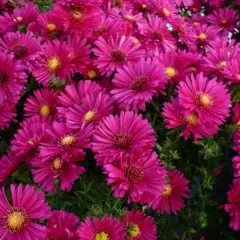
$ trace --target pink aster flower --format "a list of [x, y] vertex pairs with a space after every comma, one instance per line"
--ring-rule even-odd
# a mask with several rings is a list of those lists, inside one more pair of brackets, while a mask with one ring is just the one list
[[96, 157], [98, 165], [105, 163], [115, 162], [123, 153], [131, 153], [137, 150], [141, 151], [142, 150], [149, 150], [153, 148], [156, 140], [154, 136], [154, 131], [148, 121], [144, 119], [142, 119], [142, 115], [139, 115], [132, 112], [121, 112], [119, 116], [115, 115], [116, 116], [111, 115], [103, 119], [95, 129], [95, 132], [93, 137], [92, 150], [96, 153]]
[[208, 16], [208, 21], [213, 25], [218, 27], [220, 29], [218, 30], [227, 31], [232, 31], [235, 29], [236, 25], [237, 22], [239, 18], [238, 17], [237, 11], [232, 8], [222, 8], [215, 10], [213, 13]]
[[147, 20], [148, 18], [148, 22], [146, 22], [146, 24], [138, 26], [140, 34], [141, 34], [143, 39], [143, 43], [146, 44], [147, 47], [152, 48], [158, 47], [161, 51], [171, 51], [175, 50], [176, 46], [176, 39], [172, 36], [170, 32], [167, 28], [166, 26], [166, 22], [161, 18], [149, 14]]
[[180, 171], [176, 170], [171, 170], [173, 171], [168, 171], [164, 190], [160, 196], [150, 204], [153, 210], [156, 210], [162, 213], [166, 212], [168, 214], [174, 213], [175, 214], [179, 211], [183, 209], [185, 205], [184, 203], [184, 199], [188, 198], [189, 189], [188, 184], [189, 186], [189, 182]]
[[186, 21], [187, 21], [194, 27], [196, 27], [200, 25], [207, 24], [207, 20], [206, 17], [199, 14], [192, 14], [191, 19], [186, 19]]
[[14, 153], [10, 151], [9, 150], [8, 154], [3, 156], [0, 160], [0, 184], [4, 184], [8, 177], [9, 177], [15, 172], [22, 161], [23, 160], [18, 157], [16, 157], [15, 153]]
[[139, 50], [140, 46], [139, 44], [135, 44], [132, 38], [124, 36], [119, 36], [115, 37], [111, 36], [107, 42], [104, 38], [101, 37], [95, 42], [96, 48], [93, 49], [94, 54], [98, 57], [95, 62], [101, 73], [106, 75], [109, 76], [117, 69], [124, 64], [128, 62], [135, 62], [140, 59], [144, 55], [144, 51], [140, 49]]
[[25, 74], [21, 65], [19, 61], [14, 61], [13, 56], [12, 54], [7, 54], [3, 52], [1, 53], [0, 54], [0, 102], [9, 97], [12, 97], [15, 103], [15, 99], [18, 100], [20, 94], [24, 87], [24, 83], [26, 82], [26, 74]]
[[90, 137], [92, 133], [92, 127], [93, 126], [89, 125], [82, 129], [73, 130], [69, 128], [63, 123], [58, 122], [54, 122], [51, 128], [46, 130], [48, 137], [48, 141], [43, 142], [40, 147], [40, 157], [42, 161], [46, 161], [50, 158], [54, 158], [57, 154], [61, 154], [63, 161], [69, 161], [73, 157], [84, 156], [85, 154], [83, 149], [90, 148], [91, 144], [90, 143]]
[[174, 0], [175, 3], [179, 6], [183, 4], [186, 8], [187, 7], [193, 4], [193, 0]]
[[33, 96], [27, 98], [24, 109], [25, 113], [25, 116], [30, 117], [36, 115], [42, 117], [43, 120], [51, 117], [55, 117], [56, 113], [56, 109], [58, 104], [58, 94], [55, 92], [51, 90], [44, 88], [45, 89], [40, 89], [33, 92]]
[[9, 32], [13, 32], [17, 30], [17, 24], [14, 20], [12, 16], [8, 12], [4, 12], [1, 16], [0, 14], [0, 36], [3, 36], [5, 33]]
[[217, 126], [211, 122], [208, 121], [208, 119], [201, 119], [200, 121], [198, 114], [194, 112], [189, 113], [185, 111], [182, 105], [180, 105], [177, 99], [171, 98], [172, 103], [165, 103], [164, 106], [162, 115], [165, 117], [164, 121], [165, 121], [167, 129], [171, 129], [175, 128], [184, 127], [181, 132], [180, 136], [184, 136], [185, 140], [187, 140], [192, 134], [193, 136], [195, 141], [196, 141], [205, 137], [209, 138], [216, 134], [218, 130], [218, 126]]
[[240, 103], [236, 103], [233, 108], [232, 111], [231, 121], [232, 123], [237, 125], [240, 126]]
[[48, 86], [50, 83], [51, 78], [54, 76], [58, 78], [60, 80], [65, 80], [70, 77], [70, 74], [76, 72], [76, 66], [73, 62], [72, 48], [65, 43], [58, 40], [52, 40], [54, 41], [49, 41], [44, 43], [39, 63], [33, 72], [33, 74], [39, 82], [43, 84], [44, 86]]
[[195, 32], [197, 38], [197, 42], [201, 44], [206, 44], [210, 41], [214, 40], [217, 36], [219, 32], [219, 29], [217, 27], [213, 26], [209, 26], [206, 24], [202, 24], [204, 25], [199, 25], [194, 28], [194, 32]]
[[37, 25], [39, 28], [40, 32], [40, 36], [45, 40], [59, 37], [63, 31], [63, 27], [60, 21], [60, 18], [53, 10], [46, 12], [39, 14], [39, 15], [36, 21]]
[[38, 149], [40, 142], [45, 140], [46, 136], [46, 129], [50, 127], [49, 126], [48, 123], [43, 123], [39, 117], [38, 116], [34, 116], [25, 120], [20, 125], [21, 128], [18, 131], [15, 135], [13, 140], [11, 142], [11, 150], [15, 152], [18, 157], [23, 157], [26, 159], [31, 158], [37, 154], [39, 149]]
[[232, 159], [232, 163], [234, 172], [234, 176], [235, 178], [240, 179], [240, 156], [236, 156]]
[[200, 120], [208, 119], [209, 123], [211, 121], [217, 125], [224, 123], [229, 115], [231, 105], [230, 96], [226, 87], [223, 83], [217, 82], [216, 78], [209, 80], [201, 73], [196, 76], [196, 78], [192, 76], [185, 81], [180, 82], [178, 90], [179, 103], [189, 112], [197, 112]]
[[[146, 152], [138, 152], [133, 155], [124, 155], [116, 160], [114, 164], [107, 164], [103, 165], [104, 173], [108, 175], [107, 178], [107, 184], [112, 185], [112, 189], [115, 197], [121, 198], [127, 195], [129, 204], [131, 202], [137, 202], [146, 203], [150, 197], [153, 199], [159, 196], [164, 187], [165, 182], [166, 172], [165, 168], [161, 166], [156, 153]], [[148, 198], [144, 197], [147, 196]]]
[[5, 50], [9, 53], [13, 53], [14, 57], [16, 60], [20, 60], [22, 66], [29, 71], [32, 71], [33, 67], [37, 58], [41, 52], [40, 47], [40, 41], [34, 37], [32, 33], [23, 34], [23, 33], [16, 32], [16, 33], [11, 32], [7, 34], [6, 34], [0, 42], [0, 48], [2, 51], [6, 51]]
[[80, 7], [86, 5], [91, 5], [96, 6], [101, 4], [102, 2], [102, 0], [87, 0], [89, 1], [81, 0], [56, 0], [55, 2], [63, 6], [75, 6]]
[[95, 58], [91, 58], [89, 64], [85, 65], [85, 67], [82, 73], [82, 74], [86, 80], [87, 79], [94, 80], [99, 78], [101, 75], [97, 67], [96, 66], [95, 62], [94, 64]]
[[86, 81], [79, 81], [77, 85], [71, 84], [72, 85], [67, 85], [64, 90], [59, 96], [59, 103], [60, 107], [58, 107], [58, 114], [61, 119], [65, 120], [65, 119], [70, 107], [72, 107], [75, 105], [80, 105], [82, 101], [86, 96], [91, 94], [94, 95], [98, 94], [99, 92], [103, 92], [103, 90], [100, 86], [100, 85], [96, 83], [89, 80], [84, 80]]
[[99, 24], [97, 28], [93, 33], [93, 39], [96, 39], [101, 36], [102, 37], [107, 40], [108, 39], [110, 35], [115, 36], [123, 32], [123, 28], [122, 23], [121, 21], [117, 21], [113, 18], [112, 17], [108, 17], [104, 16]]
[[240, 61], [238, 59], [234, 58], [233, 59], [227, 62], [227, 67], [225, 68], [223, 73], [228, 79], [231, 84], [239, 84], [240, 82]]
[[150, 216], [148, 216], [143, 212], [139, 210], [131, 210], [133, 211], [128, 211], [126, 215], [122, 217], [121, 216], [120, 222], [125, 225], [125, 228], [127, 233], [126, 240], [156, 240], [157, 238], [157, 228], [154, 222], [154, 219]]
[[194, 41], [196, 40], [196, 37], [194, 33], [192, 25], [191, 25], [186, 21], [185, 17], [178, 16], [173, 17], [170, 22], [175, 32], [177, 32], [179, 38], [183, 44], [189, 45]]
[[4, 188], [2, 188], [0, 192], [1, 214], [0, 235], [1, 239], [12, 240], [30, 239], [34, 239], [45, 240], [46, 232], [46, 228], [42, 225], [38, 224], [36, 221], [48, 219], [51, 213], [49, 206], [45, 202], [45, 196], [41, 191], [37, 190], [32, 186], [28, 185], [24, 187], [21, 183], [20, 185], [10, 185], [11, 193], [11, 204], [7, 199]]
[[89, 60], [90, 52], [90, 45], [87, 44], [87, 39], [81, 38], [79, 36], [73, 35], [69, 35], [67, 39], [67, 44], [72, 48], [72, 52], [70, 53], [72, 58], [72, 60], [76, 65], [76, 71], [82, 73], [86, 65], [90, 63], [90, 58]]
[[111, 218], [106, 215], [101, 219], [99, 219], [95, 217], [92, 219], [86, 218], [84, 222], [80, 224], [78, 231], [80, 239], [83, 240], [90, 240], [94, 239], [99, 240], [104, 239], [119, 240], [123, 240], [125, 236], [124, 228], [122, 224], [120, 224], [116, 218]]
[[82, 127], [91, 123], [95, 125], [96, 125], [105, 117], [113, 113], [113, 102], [109, 95], [100, 92], [96, 95], [90, 94], [85, 97], [81, 102], [81, 105], [74, 105], [74, 107], [70, 108], [67, 114], [66, 115], [66, 121], [68, 125], [72, 128], [77, 129], [82, 128]]
[[69, 192], [71, 190], [72, 186], [76, 180], [80, 178], [80, 176], [86, 171], [83, 167], [76, 165], [76, 159], [68, 159], [68, 162], [62, 160], [61, 156], [57, 154], [54, 158], [49, 158], [45, 161], [41, 161], [41, 158], [37, 158], [31, 161], [32, 173], [33, 174], [35, 183], [39, 184], [46, 192], [50, 192], [54, 191], [54, 193], [57, 189], [57, 186], [55, 186], [55, 180], [59, 180], [60, 184], [60, 188], [61, 190]]
[[80, 238], [79, 237], [76, 230], [76, 226], [79, 222], [79, 218], [71, 213], [66, 212], [61, 210], [57, 211], [55, 211], [57, 210], [53, 211], [51, 216], [48, 220], [47, 225], [47, 239], [57, 239], [62, 240], [60, 239], [69, 240], [77, 240]]
[[0, 130], [5, 129], [3, 128], [9, 127], [9, 122], [14, 119], [14, 118], [16, 115], [16, 101], [12, 101], [12, 99], [8, 98], [4, 100], [0, 100]]
[[[189, 62], [182, 58], [181, 54], [180, 54], [173, 52], [169, 52], [165, 54], [159, 54], [158, 58], [160, 63], [164, 66], [165, 70], [164, 70], [169, 82], [172, 84], [174, 83], [178, 83], [181, 81], [185, 80], [186, 76], [190, 74], [192, 70], [189, 67]], [[181, 64], [178, 63], [181, 62]]]
[[228, 203], [224, 205], [224, 208], [227, 213], [229, 213], [230, 218], [229, 227], [230, 227], [236, 231], [240, 230], [240, 207], [239, 203], [240, 193], [240, 183], [236, 181], [234, 181], [233, 184], [227, 194], [228, 202]]
[[91, 37], [94, 30], [96, 30], [98, 26], [99, 22], [103, 16], [103, 13], [101, 9], [95, 6], [87, 5], [89, 6], [84, 6], [76, 7], [78, 6], [71, 7], [63, 6], [56, 4], [53, 7], [54, 12], [60, 17], [60, 21], [63, 25], [65, 31], [69, 31], [75, 34], [79, 34], [82, 36], [87, 37]]
[[167, 0], [153, 0], [151, 1], [153, 5], [156, 9], [157, 14], [163, 18], [167, 19], [172, 17], [173, 15], [177, 13], [177, 11], [176, 7], [171, 1]]
[[146, 60], [142, 58], [140, 61], [135, 64], [129, 63], [118, 69], [116, 74], [112, 82], [113, 84], [113, 89], [111, 93], [113, 97], [119, 105], [120, 108], [126, 110], [132, 110], [136, 111], [140, 109], [145, 111], [145, 104], [150, 102], [154, 96], [158, 96], [161, 92], [162, 94], [166, 82], [166, 78], [163, 66], [155, 60], [148, 59]]

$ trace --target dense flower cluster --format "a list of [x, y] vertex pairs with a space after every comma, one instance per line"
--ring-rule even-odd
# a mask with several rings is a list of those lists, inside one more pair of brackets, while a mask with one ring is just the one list
[[[164, 161], [160, 160], [155, 148], [158, 137], [146, 114], [149, 104], [156, 99], [164, 99], [162, 108], [157, 109], [167, 129], [181, 129], [180, 136], [195, 143], [215, 136], [231, 115], [232, 104], [230, 90], [240, 82], [240, 44], [232, 38], [239, 25], [239, 16], [235, 8], [225, 7], [227, 1], [193, 0], [55, 0], [51, 10], [41, 13], [33, 1], [0, 1], [0, 130], [6, 130], [12, 122], [19, 122], [19, 127], [11, 140], [8, 151], [0, 160], [0, 182], [2, 186], [23, 162], [30, 169], [34, 183], [46, 193], [54, 193], [58, 191], [70, 192], [75, 181], [81, 178], [86, 170], [83, 164], [88, 152], [92, 152], [98, 166], [106, 177], [106, 184], [110, 186], [114, 197], [127, 199], [126, 204], [132, 203], [146, 206], [159, 213], [176, 214], [185, 207], [185, 200], [189, 198], [190, 182], [180, 170], [170, 168]], [[77, 216], [62, 210], [51, 211], [45, 199], [44, 193], [29, 185], [25, 186], [21, 185], [10, 185], [12, 201], [7, 200], [4, 188], [0, 191], [1, 219], [0, 239], [9, 239], [111, 240], [157, 240], [157, 228], [152, 217], [139, 210], [126, 211], [126, 215], [118, 218], [105, 215], [101, 218], [86, 218], [82, 223]], [[228, 203], [224, 207], [231, 217], [230, 226], [235, 230], [240, 230], [240, 155], [233, 158], [234, 178], [233, 186], [228, 193]], [[232, 111], [232, 123], [238, 127], [232, 137], [234, 150], [240, 154], [240, 106], [237, 102]], [[23, 102], [24, 117], [19, 117], [18, 110]], [[32, 82], [36, 85], [33, 91], [28, 91]], [[46, 226], [39, 224], [39, 219], [42, 224], [47, 219]]]

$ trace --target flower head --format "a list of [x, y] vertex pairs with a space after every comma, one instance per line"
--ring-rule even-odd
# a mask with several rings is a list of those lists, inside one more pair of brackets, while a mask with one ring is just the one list
[[111, 218], [106, 215], [101, 219], [97, 219], [95, 216], [92, 220], [88, 218], [86, 218], [84, 222], [80, 224], [78, 231], [79, 235], [82, 240], [93, 240], [91, 239], [98, 240], [120, 240], [124, 239], [125, 234], [123, 225], [118, 222], [116, 218]]
[[117, 115], [114, 116], [112, 115], [104, 118], [95, 129], [95, 132], [93, 138], [92, 149], [96, 154], [97, 163], [100, 164], [113, 162], [117, 160], [123, 153], [131, 153], [136, 150], [149, 150], [154, 146], [155, 142], [154, 132], [151, 126], [147, 120], [142, 119], [142, 115], [139, 115], [132, 112], [121, 112], [119, 116]]
[[93, 49], [94, 54], [98, 57], [95, 62], [101, 73], [106, 75], [109, 76], [117, 69], [124, 64], [128, 62], [135, 62], [140, 59], [144, 55], [144, 51], [140, 49], [139, 50], [140, 46], [139, 44], [135, 44], [132, 38], [124, 36], [119, 37], [119, 36], [116, 37], [110, 36], [109, 40], [107, 41], [101, 37], [100, 36], [96, 42], [95, 41], [96, 48]]
[[149, 60], [151, 59], [144, 60], [143, 57], [140, 61], [135, 64], [129, 63], [121, 68], [119, 68], [113, 80], [113, 89], [111, 93], [113, 97], [119, 105], [120, 108], [126, 110], [132, 110], [136, 111], [140, 109], [145, 111], [145, 104], [150, 102], [154, 96], [158, 96], [161, 92], [162, 93], [166, 83], [166, 79], [163, 66], [156, 62], [156, 60]]
[[157, 238], [157, 228], [152, 217], [148, 216], [143, 212], [138, 210], [134, 210], [127, 212], [126, 216], [121, 217], [120, 221], [125, 225], [125, 227], [127, 234], [126, 239], [129, 240], [142, 240], [140, 239], [149, 240], [156, 240]]
[[112, 189], [115, 197], [121, 198], [128, 194], [128, 202], [137, 202], [146, 203], [150, 198], [154, 198], [158, 197], [163, 189], [164, 184], [166, 175], [166, 171], [164, 167], [160, 166], [159, 161], [155, 152], [151, 153], [147, 152], [138, 152], [132, 155], [124, 155], [120, 157], [115, 163], [111, 164], [106, 164], [103, 166], [104, 172], [108, 175], [107, 180], [107, 184], [112, 185]]
[[165, 181], [165, 185], [164, 189], [159, 197], [154, 200], [150, 205], [153, 209], [158, 211], [162, 213], [165, 212], [168, 214], [172, 213], [176, 214], [179, 210], [183, 209], [185, 204], [183, 200], [188, 197], [189, 189], [188, 184], [189, 186], [189, 182], [180, 171], [176, 170], [171, 170], [173, 171], [168, 171], [168, 173]]
[[49, 207], [45, 202], [45, 198], [44, 194], [40, 191], [35, 189], [33, 186], [27, 185], [25, 187], [21, 184], [19, 185], [10, 185], [11, 193], [11, 204], [7, 199], [4, 188], [2, 188], [0, 192], [1, 210], [0, 237], [6, 239], [12, 239], [19, 240], [23, 239], [23, 236], [27, 236], [31, 239], [35, 239], [44, 240], [46, 233], [46, 228], [34, 221], [43, 220], [49, 218], [51, 213]]

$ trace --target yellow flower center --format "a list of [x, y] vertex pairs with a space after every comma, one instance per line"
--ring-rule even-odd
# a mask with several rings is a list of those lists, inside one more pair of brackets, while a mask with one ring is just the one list
[[133, 41], [135, 44], [139, 44], [141, 42], [136, 38], [135, 37]]
[[236, 74], [236, 79], [239, 80], [240, 80], [240, 74]]
[[32, 140], [29, 140], [28, 143], [30, 145], [34, 145], [34, 144]]
[[10, 231], [15, 232], [20, 232], [24, 227], [27, 221], [26, 214], [24, 212], [20, 211], [14, 211], [9, 214], [8, 214], [6, 222], [7, 223], [7, 227]]
[[49, 116], [50, 114], [50, 110], [49, 106], [45, 105], [44, 105], [40, 108], [40, 112], [41, 116]]
[[205, 33], [201, 33], [199, 36], [199, 39], [204, 40], [208, 39], [207, 38], [207, 35]]
[[138, 225], [133, 223], [129, 223], [131, 224], [127, 227], [127, 235], [130, 237], [134, 237], [132, 238], [138, 237], [141, 233], [140, 229]]
[[176, 70], [174, 68], [170, 67], [166, 68], [166, 73], [168, 76], [170, 78], [174, 77], [176, 74]]
[[192, 8], [193, 13], [194, 12], [197, 12], [199, 10], [196, 8]]
[[224, 19], [223, 19], [219, 22], [224, 25], [228, 23], [228, 20]]
[[63, 165], [61, 159], [62, 158], [56, 157], [58, 158], [54, 159], [52, 165], [54, 170], [61, 170]]
[[64, 136], [61, 140], [61, 143], [62, 147], [67, 148], [69, 148], [73, 146], [76, 142], [76, 137], [72, 135], [66, 135], [68, 136]]
[[193, 114], [189, 115], [186, 119], [187, 123], [191, 125], [198, 125], [198, 118], [196, 114]]
[[199, 24], [199, 22], [193, 22], [194, 27], [195, 26], [198, 26]]
[[96, 111], [88, 111], [84, 116], [84, 120], [87, 122], [91, 122], [96, 115]]
[[61, 63], [59, 58], [57, 57], [51, 57], [48, 61], [48, 62], [47, 66], [49, 71], [53, 72], [55, 71], [60, 67]]
[[226, 61], [222, 61], [218, 63], [218, 66], [223, 68], [227, 66], [227, 62]]
[[167, 184], [164, 189], [163, 193], [162, 194], [163, 197], [167, 197], [171, 195], [172, 193], [172, 186], [169, 184]]
[[208, 94], [203, 94], [202, 96], [201, 94], [199, 101], [200, 99], [200, 105], [205, 106], [203, 107], [207, 107], [211, 105], [212, 104], [212, 100], [211, 100], [210, 96], [206, 95]]
[[130, 15], [126, 15], [125, 18], [126, 20], [131, 21], [135, 21], [136, 20], [134, 16]]
[[142, 4], [142, 9], [147, 9], [149, 7], [145, 4]]
[[101, 232], [97, 234], [96, 233], [95, 240], [110, 240], [109, 235], [105, 232]]
[[83, 17], [83, 15], [79, 9], [75, 9], [71, 11], [71, 15], [73, 19], [73, 20], [78, 21], [80, 21]]
[[170, 14], [170, 12], [167, 8], [163, 8], [163, 12], [166, 17], [168, 17]]
[[97, 72], [95, 70], [92, 70], [88, 71], [88, 76], [90, 79], [94, 79], [97, 75]]
[[56, 25], [54, 24], [47, 24], [47, 29], [51, 31], [54, 31], [56, 29]]
[[24, 19], [21, 17], [16, 17], [16, 21], [19, 22], [20, 22]]

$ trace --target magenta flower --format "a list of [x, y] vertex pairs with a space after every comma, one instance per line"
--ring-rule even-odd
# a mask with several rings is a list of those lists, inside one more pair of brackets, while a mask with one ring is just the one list
[[13, 55], [2, 52], [0, 55], [0, 102], [7, 98], [12, 98], [12, 101], [15, 102], [19, 99], [19, 96], [24, 87], [24, 83], [26, 82], [26, 74], [25, 74], [21, 65], [19, 61], [15, 61], [14, 62]]
[[234, 176], [235, 178], [240, 179], [240, 156], [236, 156], [232, 159], [232, 163], [234, 172]]
[[170, 1], [168, 0], [152, 0], [152, 3], [155, 8], [156, 8], [157, 14], [163, 18], [167, 19], [173, 17], [177, 12], [176, 6]]
[[154, 219], [150, 216], [148, 216], [143, 212], [139, 210], [134, 210], [127, 212], [126, 216], [121, 217], [120, 222], [125, 225], [125, 228], [127, 233], [126, 240], [156, 240], [157, 238], [157, 228], [154, 222]]
[[22, 159], [18, 157], [16, 157], [16, 154], [10, 151], [9, 150], [8, 154], [3, 156], [0, 160], [0, 183], [3, 184], [4, 184], [8, 177], [9, 177], [15, 172], [22, 161]]
[[121, 112], [119, 116], [115, 115], [116, 116], [111, 115], [103, 119], [95, 129], [95, 132], [93, 138], [92, 149], [96, 154], [95, 156], [97, 160], [98, 165], [110, 163], [115, 161], [124, 153], [132, 153], [136, 150], [142, 150], [147, 151], [153, 148], [156, 140], [154, 136], [154, 131], [150, 124], [147, 120], [142, 119], [142, 115], [139, 115], [132, 112]]
[[151, 49], [152, 48], [156, 48], [156, 47], [162, 51], [171, 51], [175, 50], [176, 46], [176, 39], [172, 36], [170, 32], [167, 28], [166, 26], [166, 22], [161, 18], [149, 14], [147, 20], [148, 18], [148, 22], [146, 22], [143, 26], [142, 24], [138, 26], [140, 34], [142, 35], [143, 40], [144, 44]]
[[103, 240], [101, 239], [108, 240], [123, 240], [125, 236], [124, 228], [123, 225], [118, 222], [116, 218], [111, 218], [106, 215], [101, 219], [97, 219], [95, 216], [92, 220], [88, 218], [86, 218], [84, 222], [80, 224], [78, 231], [80, 239], [83, 240]]
[[172, 103], [165, 103], [164, 106], [162, 115], [165, 117], [164, 121], [165, 121], [167, 129], [171, 129], [176, 128], [183, 127], [180, 136], [184, 136], [185, 140], [187, 140], [192, 134], [193, 136], [195, 141], [196, 141], [205, 137], [209, 138], [216, 134], [218, 130], [218, 126], [217, 125], [207, 121], [209, 120], [207, 119], [203, 119], [200, 121], [197, 113], [196, 112], [188, 113], [183, 109], [182, 105], [180, 105], [178, 100], [173, 98], [171, 99]]
[[46, 130], [48, 136], [48, 140], [42, 143], [40, 147], [40, 156], [41, 160], [45, 162], [50, 158], [54, 158], [56, 155], [61, 154], [63, 161], [69, 161], [73, 157], [85, 156], [85, 151], [82, 149], [86, 149], [91, 147], [90, 141], [90, 137], [92, 133], [92, 127], [93, 126], [89, 125], [82, 129], [73, 130], [65, 126], [65, 124], [58, 122], [54, 122], [51, 128]]
[[60, 21], [63, 25], [65, 31], [69, 31], [75, 34], [79, 34], [84, 37], [91, 37], [93, 33], [93, 31], [97, 29], [99, 23], [103, 17], [103, 13], [101, 9], [95, 6], [89, 5], [87, 5], [79, 7], [75, 6], [70, 8], [66, 6], [63, 6], [56, 4], [53, 7], [54, 12], [60, 17]]
[[35, 221], [48, 219], [51, 214], [49, 207], [45, 202], [45, 198], [44, 194], [40, 191], [35, 189], [33, 186], [27, 185], [25, 187], [24, 188], [22, 184], [18, 185], [10, 185], [11, 193], [11, 204], [7, 199], [4, 188], [1, 189], [0, 193], [1, 215], [0, 232], [0, 236], [2, 239], [11, 240], [34, 239], [45, 240], [46, 232], [46, 228], [43, 226], [35, 222]]
[[[44, 40], [56, 38], [60, 36], [63, 31], [63, 27], [61, 23], [60, 22], [60, 18], [53, 10], [46, 12], [39, 14], [39, 15], [36, 21], [38, 27], [40, 32], [40, 35]], [[35, 30], [37, 30], [36, 28]]]
[[174, 0], [175, 3], [179, 6], [183, 5], [182, 4], [186, 7], [187, 7], [193, 4], [193, 0]]
[[107, 184], [112, 185], [112, 189], [115, 197], [121, 198], [127, 195], [128, 197], [128, 202], [137, 202], [146, 203], [150, 197], [153, 199], [159, 196], [163, 190], [165, 182], [166, 172], [165, 168], [161, 166], [156, 153], [146, 152], [137, 152], [136, 154], [130, 155], [124, 155], [118, 159], [114, 164], [107, 164], [103, 165], [104, 173], [108, 175], [107, 178]]
[[47, 89], [40, 89], [33, 92], [33, 96], [27, 98], [24, 109], [25, 113], [25, 116], [29, 117], [34, 116], [38, 116], [42, 117], [43, 120], [50, 119], [48, 118], [52, 117], [54, 118], [56, 114], [56, 110], [58, 103], [58, 94], [55, 92], [51, 90]]
[[216, 124], [217, 125], [224, 123], [229, 115], [231, 105], [230, 96], [227, 89], [225, 85], [216, 81], [216, 79], [209, 80], [201, 73], [196, 76], [196, 78], [192, 76], [185, 81], [180, 82], [178, 89], [179, 102], [189, 113], [196, 112], [200, 120], [207, 120]]
[[81, 105], [75, 105], [71, 108], [69, 110], [66, 114], [66, 121], [68, 125], [72, 128], [77, 129], [82, 128], [82, 127], [91, 123], [95, 125], [97, 125], [104, 117], [108, 116], [113, 113], [113, 102], [110, 97], [110, 96], [101, 92], [100, 92], [96, 95], [90, 94], [83, 98], [81, 102]]
[[104, 38], [100, 37], [99, 38], [95, 43], [97, 47], [93, 49], [94, 54], [98, 57], [95, 62], [101, 73], [106, 75], [109, 76], [117, 69], [124, 64], [128, 62], [137, 62], [140, 58], [144, 56], [144, 50], [138, 49], [140, 48], [140, 44], [135, 44], [132, 38], [124, 36], [119, 37], [119, 36], [115, 37], [111, 36], [107, 42]]
[[76, 230], [76, 226], [79, 221], [79, 218], [71, 213], [66, 212], [61, 210], [57, 211], [53, 211], [51, 216], [48, 220], [47, 225], [47, 239], [57, 239], [62, 240], [60, 239], [69, 240], [79, 240], [79, 237]]
[[233, 58], [233, 59], [227, 62], [227, 66], [223, 71], [223, 73], [228, 79], [231, 84], [239, 84], [240, 82], [240, 62], [237, 58]]
[[64, 120], [66, 120], [65, 119], [70, 107], [72, 107], [75, 105], [80, 105], [83, 99], [87, 96], [91, 94], [94, 95], [98, 94], [99, 92], [103, 92], [103, 90], [100, 86], [100, 85], [96, 83], [89, 80], [84, 80], [86, 81], [81, 81], [76, 85], [70, 84], [72, 85], [67, 85], [64, 90], [59, 96], [59, 103], [60, 107], [58, 107], [58, 113], [60, 118]]
[[174, 213], [175, 214], [179, 211], [183, 209], [185, 205], [184, 203], [184, 199], [188, 198], [189, 189], [188, 184], [189, 186], [189, 182], [180, 171], [176, 170], [170, 170], [172, 171], [168, 171], [164, 190], [160, 196], [153, 201], [150, 205], [152, 209], [162, 213], [166, 212], [168, 214]]
[[91, 63], [90, 62], [89, 55], [90, 57], [90, 45], [87, 44], [87, 39], [77, 37], [76, 35], [70, 35], [67, 39], [67, 45], [68, 45], [72, 48], [72, 52], [70, 53], [72, 58], [72, 61], [75, 65], [76, 63], [76, 71], [82, 73], [87, 64]]
[[[159, 62], [165, 67], [165, 73], [168, 79], [171, 84], [175, 83], [179, 83], [181, 81], [185, 80], [186, 76], [190, 74], [192, 70], [189, 67], [189, 62], [182, 58], [181, 54], [180, 54], [173, 52], [169, 52], [165, 54], [161, 54], [157, 57], [159, 58]], [[179, 61], [181, 61], [181, 64], [179, 64]]]
[[39, 184], [46, 192], [50, 192], [54, 191], [54, 192], [58, 189], [55, 185], [55, 181], [59, 179], [61, 190], [69, 192], [70, 191], [75, 180], [79, 179], [81, 174], [82, 175], [85, 171], [83, 167], [76, 165], [76, 159], [70, 160], [72, 159], [68, 159], [68, 162], [62, 160], [61, 156], [60, 155], [56, 155], [55, 157], [47, 159], [46, 161], [41, 161], [41, 158], [37, 158], [31, 161], [32, 171], [33, 176], [34, 174], [34, 179], [35, 183]]
[[114, 100], [118, 103], [120, 108], [124, 110], [132, 110], [136, 111], [140, 109], [145, 111], [145, 105], [151, 101], [153, 97], [158, 96], [161, 92], [162, 94], [165, 87], [166, 79], [163, 66], [155, 60], [148, 59], [146, 60], [142, 58], [140, 61], [135, 64], [129, 63], [118, 69], [116, 74], [112, 82], [113, 84], [113, 89], [111, 92]]
[[33, 68], [36, 60], [41, 52], [40, 47], [40, 41], [36, 38], [34, 37], [32, 33], [23, 34], [18, 32], [14, 33], [10, 32], [11, 33], [6, 34], [0, 42], [0, 48], [2, 51], [6, 51], [5, 50], [9, 53], [13, 53], [16, 60], [20, 60], [22, 67], [28, 70], [28, 71], [32, 71]]
[[3, 100], [0, 99], [0, 128], [1, 130], [7, 127], [9, 127], [9, 123], [12, 119], [13, 120], [16, 115], [16, 108], [15, 110], [16, 104], [16, 100], [14, 100], [14, 102], [8, 98]]
[[213, 13], [208, 16], [208, 21], [213, 25], [218, 27], [220, 29], [218, 30], [227, 31], [233, 31], [236, 26], [237, 21], [239, 20], [238, 16], [237, 11], [232, 8], [222, 8], [215, 10]]
[[230, 227], [236, 231], [240, 230], [240, 207], [239, 203], [240, 193], [240, 184], [238, 181], [234, 181], [233, 184], [227, 194], [228, 203], [224, 205], [224, 208], [227, 213], [229, 213], [230, 218], [229, 227]]
[[39, 145], [42, 141], [45, 141], [47, 136], [46, 131], [49, 127], [48, 123], [43, 123], [40, 118], [41, 117], [35, 116], [32, 117], [24, 120], [20, 125], [21, 127], [18, 131], [14, 136], [14, 138], [11, 142], [11, 149], [17, 156], [31, 159], [34, 156], [38, 153], [39, 147], [38, 149]]
[[45, 86], [49, 86], [51, 78], [53, 77], [57, 77], [60, 81], [69, 79], [71, 73], [75, 73], [76, 71], [76, 64], [73, 63], [73, 59], [74, 57], [72, 53], [72, 48], [65, 43], [58, 40], [52, 40], [54, 41], [49, 41], [44, 43], [41, 56], [40, 61], [36, 68], [33, 72], [33, 74], [39, 82]]

